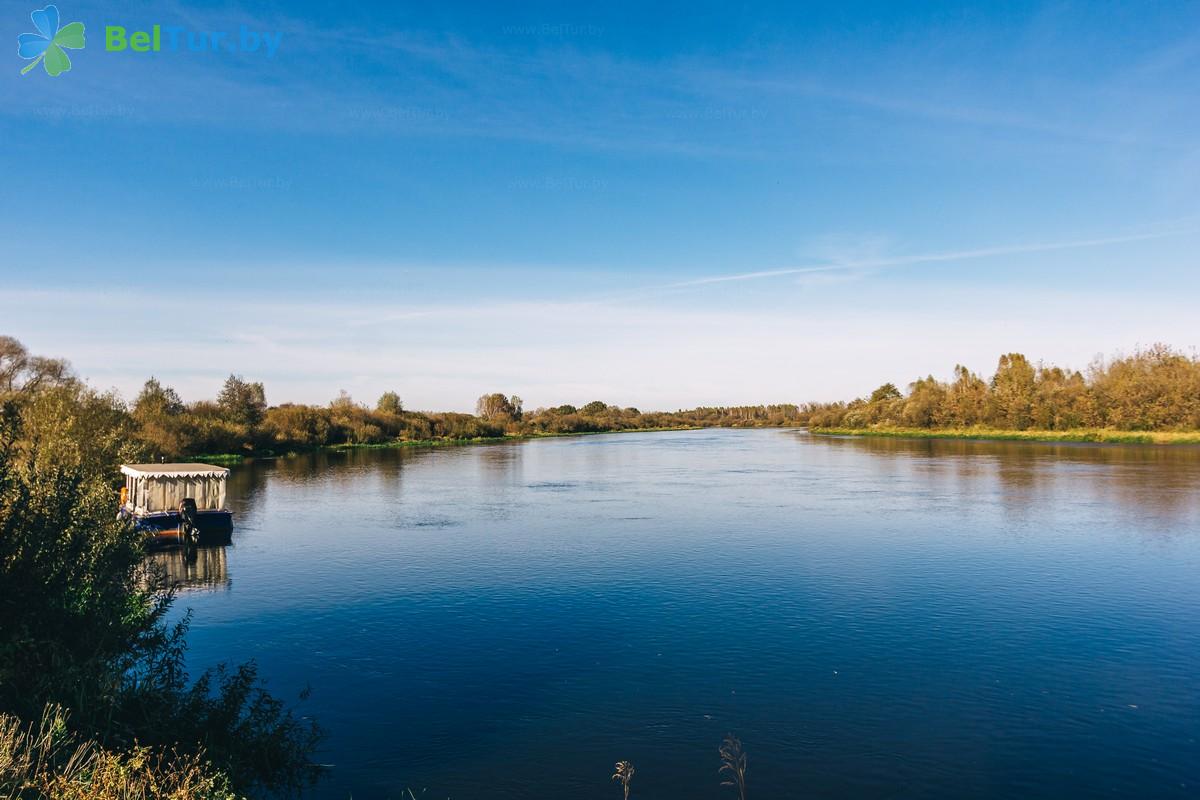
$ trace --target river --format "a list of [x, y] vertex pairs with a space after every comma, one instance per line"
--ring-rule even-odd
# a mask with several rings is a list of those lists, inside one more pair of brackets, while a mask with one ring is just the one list
[[319, 759], [334, 766], [313, 797], [399, 797], [404, 787], [430, 798], [620, 798], [620, 787], [609, 781], [614, 761], [627, 758], [635, 764], [633, 798], [733, 797], [719, 786], [717, 746], [730, 731], [746, 745], [750, 798], [931, 798], [1196, 797], [1200, 784], [1200, 448], [822, 438], [791, 430], [706, 430], [551, 439], [462, 447], [356, 450], [250, 463], [233, 471], [234, 544], [172, 569], [187, 581], [176, 610], [193, 609], [190, 666], [254, 657], [273, 691], [290, 699], [312, 686], [300, 709], [318, 718], [328, 734]]

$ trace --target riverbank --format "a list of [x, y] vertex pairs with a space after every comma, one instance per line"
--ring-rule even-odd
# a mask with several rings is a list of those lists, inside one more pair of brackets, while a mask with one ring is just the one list
[[1200, 445], [1200, 432], [1121, 431], [1106, 429], [1080, 429], [1060, 431], [1040, 430], [1011, 430], [980, 428], [958, 429], [932, 429], [893, 427], [852, 428], [830, 427], [813, 427], [808, 429], [812, 435], [940, 439], [1025, 441], [1040, 442], [1178, 445]]
[[[444, 438], [413, 440], [397, 440], [380, 443], [345, 443], [319, 446], [302, 449], [291, 448], [286, 452], [260, 451], [243, 454], [228, 453], [220, 454], [201, 454], [183, 459], [188, 462], [200, 462], [223, 466], [234, 466], [251, 459], [271, 459], [324, 451], [344, 451], [364, 449], [389, 449], [405, 447], [437, 447], [491, 444], [538, 439], [577, 437], [614, 434], [704, 430], [707, 426], [680, 426], [676, 427], [654, 427], [599, 431], [585, 431], [565, 433], [539, 433], [515, 434], [493, 437], [455, 438]], [[755, 426], [760, 427], [796, 427], [792, 426]]]

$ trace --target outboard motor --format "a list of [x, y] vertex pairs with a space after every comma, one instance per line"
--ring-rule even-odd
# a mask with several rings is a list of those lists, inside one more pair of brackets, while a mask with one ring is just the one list
[[199, 542], [200, 534], [197, 505], [194, 499], [186, 498], [181, 501], [179, 508], [179, 527], [180, 537], [186, 546], [194, 547]]

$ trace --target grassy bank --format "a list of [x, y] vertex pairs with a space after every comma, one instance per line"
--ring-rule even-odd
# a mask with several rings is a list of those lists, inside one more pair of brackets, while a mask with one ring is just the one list
[[865, 428], [823, 427], [810, 427], [809, 432], [816, 435], [940, 439], [993, 440], [1044, 442], [1108, 443], [1115, 444], [1194, 445], [1200, 444], [1200, 432], [1163, 432], [1123, 431], [1108, 429], [1079, 429], [1059, 431], [1045, 430], [1008, 430], [987, 428], [931, 429], [881, 426]]
[[286, 452], [260, 451], [243, 454], [230, 453], [214, 454], [202, 454], [190, 457], [185, 461], [228, 466], [237, 465], [248, 459], [278, 458], [322, 451], [341, 451], [365, 449], [388, 449], [406, 447], [440, 447], [488, 444], [549, 438], [561, 438], [634, 433], [703, 430], [705, 426], [680, 426], [676, 427], [652, 427], [602, 431], [591, 431], [564, 433], [540, 433], [514, 434], [490, 437], [456, 438], [440, 438], [413, 440], [397, 440], [380, 443], [344, 443], [300, 449], [292, 448]]

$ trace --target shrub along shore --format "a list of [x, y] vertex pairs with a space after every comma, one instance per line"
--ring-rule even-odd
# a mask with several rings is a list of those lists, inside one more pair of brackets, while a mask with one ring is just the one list
[[144, 460], [147, 454], [130, 414], [118, 397], [96, 392], [74, 377], [64, 362], [29, 355], [15, 340], [0, 337], [0, 798], [64, 798], [228, 800], [235, 797], [295, 792], [309, 786], [321, 772], [312, 757], [321, 735], [317, 727], [263, 687], [253, 662], [223, 666], [189, 677], [186, 667], [187, 616], [174, 625], [167, 621], [174, 595], [160, 567], [145, 559], [145, 537], [115, 515], [117, 464]]
[[839, 433], [865, 435], [1143, 443], [1194, 443], [1200, 431], [1200, 360], [1161, 344], [1123, 356], [1094, 360], [1084, 372], [1031, 361], [1019, 352], [1002, 355], [991, 378], [985, 378], [960, 365], [954, 368], [952, 381], [942, 381], [930, 375], [912, 382], [905, 392], [887, 382], [866, 396], [849, 402], [817, 403], [802, 406], [800, 417], [814, 433]]
[[1145, 432], [1102, 429], [1082, 429], [1058, 431], [1044, 430], [1024, 430], [1018, 431], [983, 428], [949, 429], [930, 429], [903, 427], [876, 426], [867, 428], [809, 427], [809, 432], [813, 435], [907, 438], [1013, 441], [1080, 443], [1175, 445], [1200, 445], [1200, 432], [1171, 432], [1157, 431]]
[[798, 405], [790, 404], [731, 407], [707, 407], [669, 412], [645, 412], [596, 400], [578, 407], [571, 405], [526, 410], [520, 397], [495, 392], [479, 397], [474, 414], [406, 410], [396, 392], [386, 392], [372, 405], [357, 402], [344, 393], [325, 405], [287, 403], [267, 405], [264, 385], [232, 374], [224, 383], [215, 401], [183, 402], [174, 390], [151, 377], [127, 410], [135, 436], [154, 460], [196, 459], [202, 456], [227, 463], [239, 456], [269, 456], [351, 446], [406, 446], [480, 443], [547, 436], [718, 427], [752, 427], [798, 425], [802, 414]]

